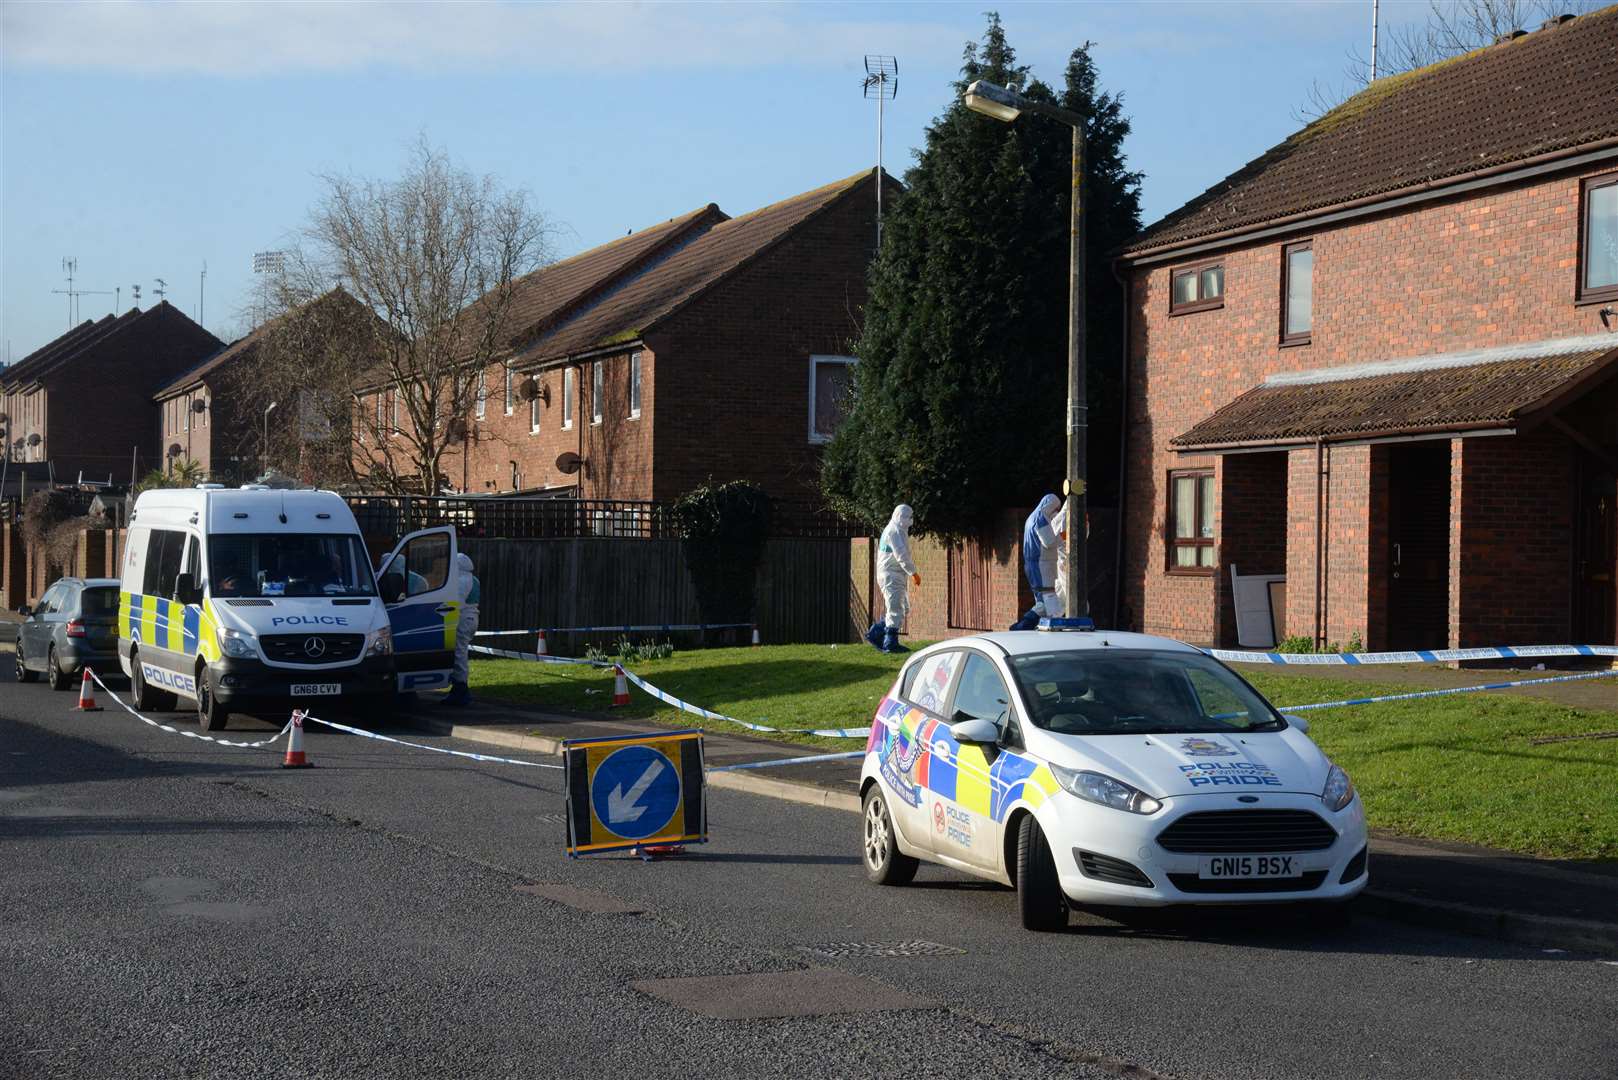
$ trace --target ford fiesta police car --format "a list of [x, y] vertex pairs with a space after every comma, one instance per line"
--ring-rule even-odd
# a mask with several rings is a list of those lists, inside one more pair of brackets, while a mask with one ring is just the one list
[[869, 880], [892, 886], [909, 882], [922, 859], [1016, 887], [1021, 922], [1031, 930], [1065, 927], [1070, 904], [1145, 905], [1345, 900], [1367, 884], [1367, 834], [1362, 805], [1348, 776], [1309, 740], [1305, 721], [1281, 715], [1243, 679], [1198, 648], [1158, 637], [1088, 628], [983, 634], [941, 643], [912, 656], [876, 712], [862, 768], [863, 860]]

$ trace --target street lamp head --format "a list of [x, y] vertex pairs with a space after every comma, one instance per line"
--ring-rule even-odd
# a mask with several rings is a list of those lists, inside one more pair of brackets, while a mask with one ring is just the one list
[[978, 79], [969, 85], [964, 96], [964, 104], [972, 111], [1006, 122], [1014, 121], [1020, 115], [1024, 103], [1020, 96], [997, 85]]
[[270, 412], [274, 410], [278, 405], [278, 401], [272, 401], [265, 410], [266, 415]]

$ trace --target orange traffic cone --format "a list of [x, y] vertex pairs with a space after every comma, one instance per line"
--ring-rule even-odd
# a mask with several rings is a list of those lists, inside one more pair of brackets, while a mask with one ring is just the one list
[[545, 630], [541, 629], [538, 632], [538, 641], [536, 649], [536, 655], [542, 657], [548, 655], [548, 650]]
[[759, 631], [756, 624], [752, 626], [751, 645], [755, 647], [761, 645]]
[[104, 711], [95, 701], [92, 675], [88, 666], [83, 669], [83, 676], [81, 684], [81, 691], [78, 703], [76, 707], [78, 711]]
[[293, 710], [288, 745], [282, 768], [303, 768], [312, 767], [312, 762], [308, 761], [303, 746], [303, 724], [305, 713], [300, 710]]
[[614, 695], [611, 707], [627, 706], [630, 702], [627, 681], [623, 668], [619, 665], [614, 665], [615, 677]]

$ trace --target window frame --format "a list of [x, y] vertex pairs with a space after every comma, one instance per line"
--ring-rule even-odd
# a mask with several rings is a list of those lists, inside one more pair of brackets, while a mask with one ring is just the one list
[[561, 430], [566, 431], [573, 429], [577, 394], [577, 369], [570, 365], [563, 369], [562, 402], [562, 419]]
[[[1194, 487], [1193, 516], [1195, 521], [1201, 521], [1203, 510], [1203, 478], [1212, 479], [1217, 486], [1215, 469], [1211, 467], [1200, 467], [1168, 470], [1165, 492], [1164, 540], [1165, 546], [1165, 572], [1172, 576], [1211, 577], [1217, 572], [1217, 528], [1213, 537], [1176, 537], [1175, 532], [1176, 480], [1188, 478], [1196, 480]], [[1211, 548], [1210, 565], [1179, 566], [1176, 562], [1176, 551], [1183, 546], [1199, 550], [1204, 547]], [[1214, 495], [1217, 502], [1217, 490]]]
[[[1169, 315], [1174, 316], [1223, 308], [1227, 284], [1225, 280], [1225, 264], [1223, 258], [1171, 268], [1169, 272]], [[1192, 274], [1199, 283], [1199, 298], [1201, 276], [1203, 272], [1216, 268], [1220, 271], [1221, 281], [1221, 291], [1218, 297], [1180, 303], [1176, 303], [1174, 285], [1176, 280], [1184, 274]]]
[[641, 402], [642, 394], [642, 355], [640, 351], [634, 351], [629, 354], [628, 391], [628, 420], [639, 420], [642, 414]]
[[541, 429], [540, 397], [537, 395], [529, 401], [530, 410], [529, 425], [529, 435], [538, 435]]
[[504, 414], [509, 417], [514, 414], [515, 397], [514, 388], [514, 372], [509, 363], [502, 363], [504, 375]]
[[1581, 305], [1611, 302], [1618, 299], [1618, 283], [1591, 288], [1585, 286], [1589, 247], [1591, 192], [1606, 187], [1618, 185], [1618, 170], [1580, 179], [1577, 232], [1578, 238], [1576, 264], [1575, 303]]
[[486, 419], [487, 409], [487, 386], [486, 369], [480, 369], [477, 376], [477, 383], [475, 388], [474, 411], [474, 419], [480, 422]]
[[1311, 345], [1313, 320], [1313, 291], [1312, 287], [1313, 263], [1311, 254], [1310, 326], [1308, 330], [1297, 334], [1289, 334], [1287, 328], [1289, 309], [1290, 259], [1293, 254], [1306, 250], [1312, 252], [1312, 238], [1285, 244], [1281, 248], [1281, 278], [1279, 302], [1279, 346], [1284, 347]]
[[816, 429], [817, 399], [817, 373], [819, 364], [838, 364], [846, 368], [853, 368], [858, 362], [856, 357], [825, 354], [812, 354], [809, 358], [808, 381], [808, 442], [812, 445], [825, 445], [831, 441], [832, 436], [820, 434]]
[[598, 426], [604, 422], [605, 374], [605, 362], [601, 360], [592, 361], [591, 404], [591, 426]]

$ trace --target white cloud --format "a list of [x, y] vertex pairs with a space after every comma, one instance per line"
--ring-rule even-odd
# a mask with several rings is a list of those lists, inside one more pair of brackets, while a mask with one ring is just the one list
[[958, 56], [963, 41], [981, 27], [977, 20], [908, 21], [850, 18], [850, 9], [787, 4], [693, 3], [553, 3], [327, 2], [157, 3], [146, 0], [100, 0], [84, 3], [41, 3], [13, 0], [3, 6], [4, 59], [7, 67], [133, 73], [244, 76], [386, 68], [437, 71], [519, 67], [570, 74], [615, 67], [725, 69], [854, 63], [865, 47], [904, 54]]

